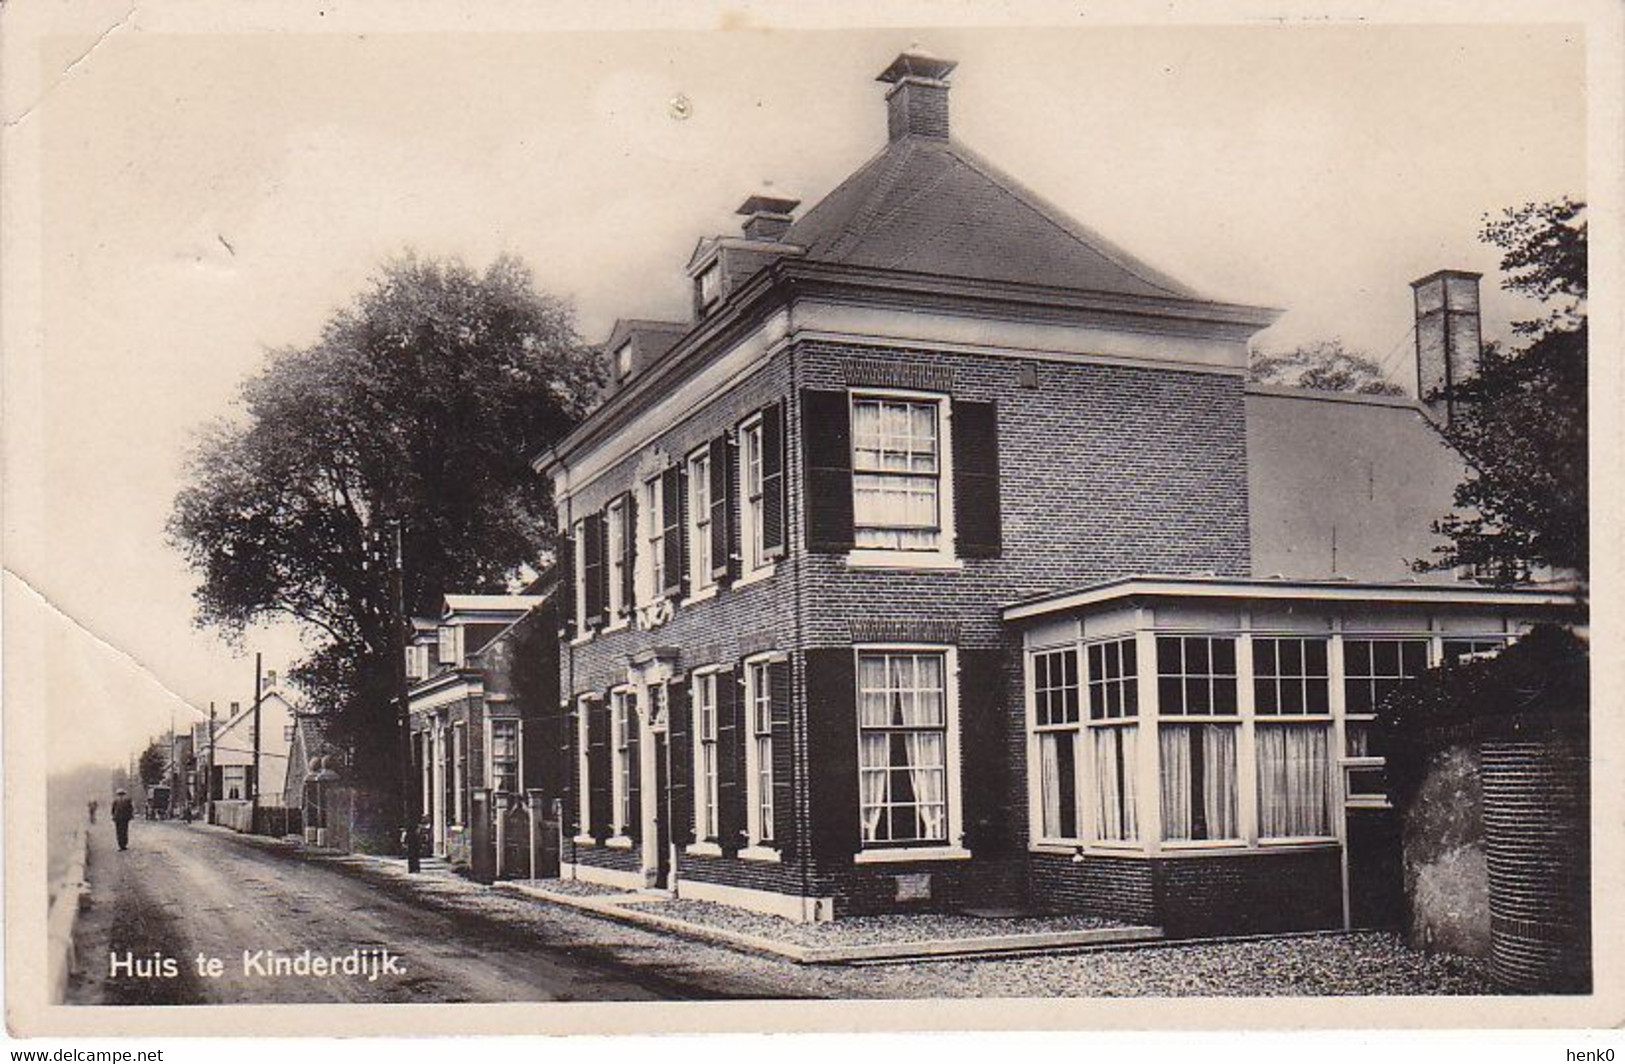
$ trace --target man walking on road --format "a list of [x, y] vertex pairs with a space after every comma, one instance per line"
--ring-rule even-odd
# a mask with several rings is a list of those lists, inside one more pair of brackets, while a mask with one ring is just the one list
[[90, 798], [87, 805], [89, 821], [93, 825], [96, 821], [96, 816], [99, 804], [95, 798]]
[[120, 788], [116, 792], [116, 796], [112, 804], [111, 815], [115, 825], [118, 844], [121, 851], [128, 850], [128, 840], [129, 824], [134, 815], [133, 804], [125, 789]]

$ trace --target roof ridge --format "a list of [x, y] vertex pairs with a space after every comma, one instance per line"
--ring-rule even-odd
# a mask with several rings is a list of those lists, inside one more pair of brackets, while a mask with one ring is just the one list
[[1177, 280], [1137, 258], [1101, 234], [1081, 222], [957, 139], [951, 138], [946, 142], [948, 151], [962, 162], [1015, 197], [1052, 226], [1142, 281], [1175, 296], [1200, 299], [1200, 295]]

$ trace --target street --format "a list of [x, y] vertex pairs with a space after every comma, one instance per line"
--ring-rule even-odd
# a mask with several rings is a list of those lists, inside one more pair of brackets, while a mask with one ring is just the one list
[[[82, 971], [69, 985], [69, 1004], [182, 1004], [284, 1002], [462, 1002], [687, 1000], [735, 997], [815, 996], [819, 987], [791, 967], [693, 943], [672, 943], [658, 936], [483, 891], [473, 884], [428, 877], [411, 884], [365, 872], [333, 858], [301, 854], [204, 825], [136, 820], [131, 826], [131, 850], [120, 852], [105, 818], [92, 831], [89, 908], [81, 914], [77, 938]], [[308, 948], [316, 956], [342, 956], [356, 949], [386, 949], [402, 958], [403, 975], [268, 975], [242, 956], [264, 950], [291, 957]], [[218, 978], [198, 974], [198, 954], [224, 961]], [[127, 959], [132, 960], [113, 975], [109, 958]], [[175, 961], [168, 977], [161, 957]]]

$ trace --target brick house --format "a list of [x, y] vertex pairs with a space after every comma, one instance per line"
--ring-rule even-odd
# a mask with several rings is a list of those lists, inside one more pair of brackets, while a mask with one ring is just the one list
[[[1411, 581], [1405, 563], [1430, 551], [1428, 519], [1446, 511], [1462, 466], [1425, 424], [1436, 412], [1410, 401], [1247, 386], [1247, 341], [1279, 313], [1207, 300], [1073, 221], [949, 135], [949, 61], [911, 51], [885, 69], [888, 141], [883, 151], [799, 217], [797, 201], [760, 193], [744, 201], [742, 234], [701, 240], [690, 261], [691, 322], [621, 321], [604, 347], [612, 382], [599, 409], [534, 465], [553, 482], [562, 540], [560, 679], [568, 776], [563, 874], [607, 884], [657, 888], [806, 921], [919, 907], [1024, 906], [1071, 909], [1159, 924], [1173, 932], [1337, 926], [1357, 918], [1390, 859], [1378, 754], [1364, 739], [1372, 698], [1439, 655], [1500, 643], [1564, 599], [1560, 593]], [[1477, 329], [1475, 277], [1448, 272], [1417, 283], [1419, 373], [1464, 372], [1458, 349]]]
[[548, 766], [559, 750], [559, 738], [546, 730], [557, 719], [557, 619], [549, 589], [533, 585], [530, 593], [518, 595], [446, 595], [441, 618], [416, 621], [407, 657], [415, 777], [420, 781], [420, 809], [429, 825], [433, 853], [461, 865], [472, 862], [472, 809], [476, 790], [489, 790], [495, 801], [518, 802], [529, 789], [555, 787], [560, 772]]

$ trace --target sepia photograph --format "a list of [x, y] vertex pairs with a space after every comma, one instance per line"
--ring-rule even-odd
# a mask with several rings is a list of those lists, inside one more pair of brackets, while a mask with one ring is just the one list
[[[26, 3], [3, 12], [6, 1013], [12, 1035], [1045, 1029], [1118, 1026], [1617, 1027], [1625, 1018], [1604, 898], [1621, 887], [1614, 722], [1594, 722], [1592, 556], [1592, 448], [1618, 439], [1619, 10], [1600, 6], [1427, 6], [1387, 21], [1367, 5], [1219, 9], [965, 5], [362, 6]], [[1590, 363], [1588, 295], [1594, 273], [1608, 338]], [[282, 1026], [262, 1005], [339, 1006]]]

